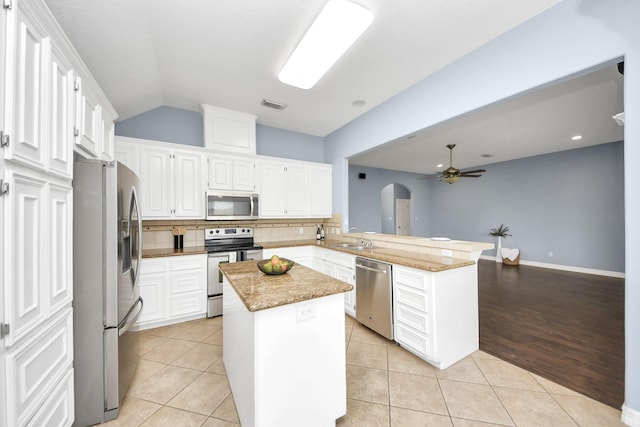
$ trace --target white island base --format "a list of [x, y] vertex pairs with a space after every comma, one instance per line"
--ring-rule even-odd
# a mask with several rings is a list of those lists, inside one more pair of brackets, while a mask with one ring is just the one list
[[346, 414], [346, 375], [344, 297], [342, 293], [257, 311], [250, 312], [225, 277], [223, 288], [224, 295], [223, 304], [224, 315], [223, 330], [223, 360], [242, 427], [335, 426], [336, 419]]

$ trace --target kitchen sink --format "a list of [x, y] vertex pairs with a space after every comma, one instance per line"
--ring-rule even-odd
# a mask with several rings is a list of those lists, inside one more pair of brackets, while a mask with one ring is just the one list
[[349, 243], [339, 243], [337, 244], [332, 244], [331, 246], [333, 247], [346, 249], [351, 250], [364, 250], [366, 246]]

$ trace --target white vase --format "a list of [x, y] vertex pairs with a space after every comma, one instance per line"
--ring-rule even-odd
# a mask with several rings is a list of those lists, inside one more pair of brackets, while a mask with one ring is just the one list
[[498, 241], [496, 255], [496, 259], [495, 259], [497, 263], [502, 263], [502, 251], [501, 236], [498, 236]]

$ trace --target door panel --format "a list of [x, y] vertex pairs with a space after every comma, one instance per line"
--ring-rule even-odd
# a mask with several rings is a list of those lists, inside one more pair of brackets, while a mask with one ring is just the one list
[[51, 64], [50, 69], [51, 73], [50, 80], [51, 84], [50, 113], [50, 132], [48, 133], [50, 140], [49, 146], [50, 150], [49, 154], [50, 170], [64, 177], [71, 178], [73, 166], [73, 135], [74, 113], [73, 90], [73, 71], [71, 66], [59, 53], [57, 49], [52, 49]]
[[7, 93], [6, 130], [11, 138], [11, 142], [5, 151], [6, 158], [15, 160], [32, 166], [42, 170], [46, 169], [43, 135], [44, 116], [45, 63], [50, 47], [50, 42], [43, 29], [38, 26], [30, 15], [20, 3], [17, 10], [15, 55], [12, 59], [14, 64], [12, 71], [14, 80], [13, 92]]
[[51, 189], [49, 221], [49, 226], [51, 234], [49, 256], [51, 269], [47, 283], [49, 288], [48, 296], [49, 300], [50, 312], [53, 313], [72, 301], [72, 263], [73, 255], [71, 242], [69, 238], [73, 226], [72, 221], [72, 188], [51, 185]]
[[5, 345], [10, 346], [46, 319], [45, 300], [43, 281], [46, 264], [44, 255], [45, 247], [45, 216], [47, 187], [45, 182], [28, 176], [9, 172], [6, 175], [10, 190], [6, 197], [4, 230], [5, 242], [5, 283], [13, 285], [4, 287], [5, 323], [11, 324], [11, 333], [5, 337]]
[[6, 359], [7, 372], [11, 373], [8, 378], [8, 400], [7, 409], [9, 422], [14, 421], [11, 425], [25, 425], [37, 407], [41, 405], [48, 396], [48, 390], [52, 390], [55, 385], [71, 367], [73, 358], [72, 339], [72, 317], [70, 308], [51, 322], [48, 328], [38, 331], [36, 340], [31, 340], [8, 355]]
[[201, 158], [199, 155], [192, 155], [181, 153], [175, 153], [175, 188], [174, 192], [175, 204], [175, 215], [181, 217], [198, 217], [204, 219], [204, 209], [202, 204], [204, 199], [204, 193], [202, 185]]

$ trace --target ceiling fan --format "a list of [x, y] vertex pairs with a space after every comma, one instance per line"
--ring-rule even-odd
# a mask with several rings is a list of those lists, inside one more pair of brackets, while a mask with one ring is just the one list
[[442, 171], [436, 175], [424, 177], [418, 179], [435, 178], [439, 178], [443, 181], [452, 184], [458, 181], [458, 178], [465, 178], [469, 177], [473, 178], [482, 177], [478, 174], [487, 171], [483, 169], [472, 170], [468, 171], [462, 171], [452, 166], [452, 162], [453, 148], [457, 145], [453, 144], [449, 144], [446, 146], [450, 151], [450, 166]]

